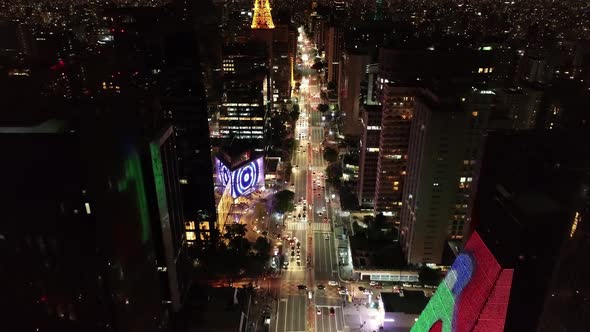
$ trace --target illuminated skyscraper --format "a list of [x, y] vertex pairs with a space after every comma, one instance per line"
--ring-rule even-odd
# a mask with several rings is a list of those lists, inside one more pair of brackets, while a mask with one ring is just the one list
[[254, 8], [254, 12], [252, 20], [251, 29], [274, 29], [275, 27], [272, 19], [270, 3], [269, 0], [255, 0]]

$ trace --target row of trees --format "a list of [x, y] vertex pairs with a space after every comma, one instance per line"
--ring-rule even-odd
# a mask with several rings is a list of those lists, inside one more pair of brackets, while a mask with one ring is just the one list
[[265, 270], [270, 258], [271, 243], [268, 238], [261, 236], [257, 238], [255, 242], [251, 242], [246, 239], [247, 227], [242, 224], [229, 224], [225, 226], [225, 231], [222, 235], [217, 229], [212, 229], [209, 236], [201, 245], [204, 250], [200, 251], [199, 264], [197, 272], [203, 275], [207, 278], [216, 279], [225, 278], [231, 282], [240, 277], [247, 276], [256, 278], [260, 276]]

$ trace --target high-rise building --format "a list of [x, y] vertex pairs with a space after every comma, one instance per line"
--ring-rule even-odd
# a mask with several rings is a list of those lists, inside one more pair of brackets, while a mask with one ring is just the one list
[[588, 132], [570, 129], [544, 132], [491, 133], [486, 141], [481, 170], [478, 180], [473, 217], [473, 228], [478, 231], [489, 246], [499, 252], [506, 262], [516, 267], [506, 322], [505, 331], [583, 331], [588, 327], [590, 307], [586, 299], [590, 293], [590, 288], [585, 281], [590, 275], [590, 270], [582, 261], [589, 255], [587, 218], [590, 200], [589, 153], [587, 146], [578, 144], [589, 139]]
[[403, 192], [400, 235], [403, 250], [409, 262], [413, 264], [430, 263], [441, 264], [445, 245], [448, 240], [461, 240], [469, 224], [469, 210], [471, 199], [471, 186], [477, 170], [476, 163], [479, 158], [481, 142], [494, 96], [492, 91], [473, 91], [468, 95], [455, 92], [436, 91], [423, 89], [415, 100], [415, 105], [409, 137], [407, 166]]
[[382, 116], [380, 128], [379, 150], [374, 199], [374, 210], [392, 218], [395, 222], [399, 222], [400, 212], [402, 204], [402, 194], [405, 178], [408, 153], [408, 145], [414, 109], [414, 101], [416, 88], [405, 86], [397, 86], [392, 83], [385, 83], [382, 87], [381, 94]]
[[221, 138], [230, 139], [250, 140], [255, 144], [262, 143], [266, 118], [266, 111], [264, 93], [266, 78], [265, 73], [258, 72], [248, 76], [236, 75], [228, 74], [224, 75], [224, 97], [222, 103], [222, 107], [219, 118], [219, 129]]
[[346, 49], [342, 56], [342, 66], [339, 85], [338, 86], [339, 94], [338, 94], [340, 110], [343, 118], [343, 132], [345, 136], [354, 137], [359, 137], [361, 133], [361, 129], [359, 119], [359, 112], [361, 91], [361, 82], [365, 77], [365, 70], [370, 60], [369, 55], [364, 52], [356, 52], [350, 49]]
[[360, 152], [359, 167], [359, 172], [357, 192], [360, 207], [371, 207], [374, 203], [377, 168], [379, 157], [379, 151], [381, 131], [382, 110], [380, 105], [363, 105], [360, 119], [361, 135], [359, 145]]
[[183, 231], [183, 222], [172, 127], [163, 127], [161, 132], [147, 131], [143, 134], [117, 126], [107, 125], [100, 119], [92, 119], [91, 125], [77, 127], [68, 122], [50, 119], [40, 123], [0, 128], [0, 144], [12, 157], [3, 164], [2, 209], [7, 217], [0, 225], [2, 256], [0, 268], [11, 273], [4, 274], [3, 282], [8, 288], [1, 300], [5, 315], [5, 324], [17, 330], [108, 331], [130, 330], [159, 331], [168, 329], [171, 315], [180, 308], [188, 283], [186, 272], [187, 262]]
[[161, 100], [162, 108], [165, 115], [173, 124], [176, 138], [176, 149], [179, 159], [178, 164], [180, 181], [182, 188], [184, 215], [187, 221], [199, 220], [198, 216], [205, 215], [214, 217], [215, 209], [212, 174], [210, 130], [208, 121], [207, 98], [201, 70], [199, 53], [194, 33], [190, 31], [177, 31], [173, 34], [168, 36], [166, 48], [166, 61], [167, 65], [163, 71], [160, 83], [163, 88]]
[[339, 81], [339, 77], [341, 68], [340, 64], [341, 56], [341, 50], [343, 45], [342, 32], [342, 28], [338, 26], [335, 22], [331, 22], [328, 26], [325, 31], [326, 36], [325, 39], [325, 50], [326, 74], [327, 82], [332, 82], [338, 86]]

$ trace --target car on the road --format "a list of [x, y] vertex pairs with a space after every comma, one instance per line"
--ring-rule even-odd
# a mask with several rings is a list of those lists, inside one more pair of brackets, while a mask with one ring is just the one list
[[382, 289], [383, 287], [383, 285], [382, 284], [378, 284], [373, 287], [376, 289]]
[[331, 316], [335, 316], [335, 309], [332, 307], [330, 307], [329, 310], [329, 312]]
[[296, 248], [300, 248], [301, 245], [300, 242], [297, 242], [296, 246], [298, 247]]
[[371, 286], [375, 286], [379, 284], [379, 282], [373, 281], [372, 281], [368, 284]]
[[317, 285], [317, 288], [320, 290], [324, 290], [325, 288], [325, 286], [320, 284], [321, 285]]
[[293, 257], [295, 256], [295, 252], [293, 250], [291, 253], [292, 258]]
[[348, 292], [345, 288], [344, 290], [340, 290], [338, 291], [339, 295], [347, 295], [348, 293]]
[[317, 310], [317, 315], [321, 315], [321, 310], [319, 307]]
[[331, 280], [331, 281], [328, 282], [328, 285], [333, 286], [338, 286], [338, 282], [336, 281]]
[[361, 286], [359, 286], [358, 289], [359, 291], [364, 292], [366, 288]]
[[325, 235], [325, 240], [329, 240], [330, 238], [328, 234]]
[[275, 255], [275, 256], [279, 254], [279, 250], [278, 247], [274, 246], [273, 249], [273, 255]]
[[297, 288], [300, 290], [304, 290], [308, 288], [304, 285], [300, 284], [301, 285], [297, 285]]

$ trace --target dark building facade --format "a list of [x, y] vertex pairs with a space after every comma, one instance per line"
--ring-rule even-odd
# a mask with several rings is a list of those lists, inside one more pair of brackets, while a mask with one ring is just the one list
[[102, 331], [121, 331], [136, 330], [153, 331], [168, 330], [171, 316], [181, 305], [181, 295], [189, 285], [184, 278], [187, 261], [184, 249], [182, 209], [180, 205], [176, 161], [170, 127], [161, 135], [136, 136], [116, 130], [103, 131], [85, 130], [80, 132], [62, 122], [51, 120], [42, 124], [23, 127], [2, 127], [0, 143], [12, 155], [11, 160], [3, 165], [4, 184], [2, 209], [7, 217], [0, 225], [2, 237], [2, 266], [4, 282], [11, 290], [3, 297], [2, 306], [10, 318], [6, 324], [21, 330]]
[[487, 140], [476, 196], [473, 217], [473, 227], [495, 255], [502, 266], [513, 268], [514, 273], [504, 331], [585, 331], [589, 323], [590, 306], [587, 301], [590, 291], [586, 281], [590, 276], [590, 270], [586, 264], [581, 263], [590, 253], [588, 243], [589, 232], [586, 221], [589, 216], [590, 192], [590, 160], [587, 146], [578, 144], [589, 139], [588, 133], [576, 131], [534, 132], [491, 133]]

